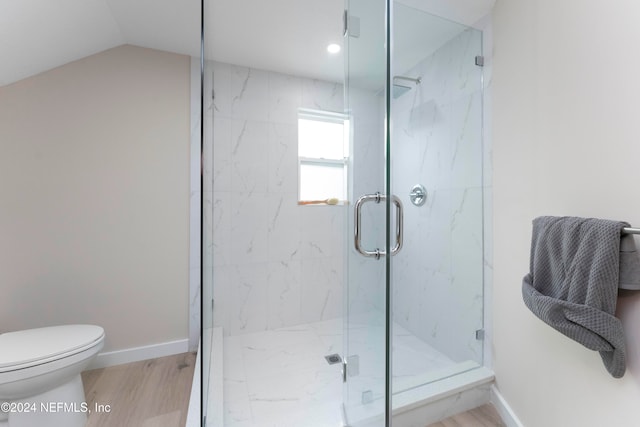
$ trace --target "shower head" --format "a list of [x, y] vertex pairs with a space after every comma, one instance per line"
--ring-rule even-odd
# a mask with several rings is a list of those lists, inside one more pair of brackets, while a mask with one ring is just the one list
[[419, 85], [421, 81], [421, 77], [413, 78], [401, 76], [394, 76], [393, 81], [393, 98], [395, 99], [401, 96], [412, 89], [413, 87], [402, 84], [397, 83], [397, 80], [405, 81], [408, 82], [413, 83], [415, 88], [415, 85]]
[[412, 87], [402, 85], [394, 83], [393, 86], [393, 98], [396, 99], [403, 95], [412, 89]]

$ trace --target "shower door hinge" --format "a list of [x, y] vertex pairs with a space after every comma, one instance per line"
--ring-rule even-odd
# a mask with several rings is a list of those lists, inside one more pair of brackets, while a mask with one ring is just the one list
[[349, 17], [347, 10], [345, 10], [343, 16], [343, 36], [349, 36], [355, 38], [359, 38], [360, 34], [360, 19], [355, 16]]
[[343, 12], [343, 37], [346, 37], [348, 30], [348, 11], [345, 9]]
[[483, 67], [484, 65], [484, 56], [480, 55], [479, 55], [475, 57], [475, 65], [478, 66]]
[[480, 329], [475, 331], [476, 340], [484, 340], [485, 334], [485, 333], [484, 329]]
[[347, 379], [347, 364], [345, 360], [343, 358], [342, 365], [342, 379], [343, 383], [346, 383]]

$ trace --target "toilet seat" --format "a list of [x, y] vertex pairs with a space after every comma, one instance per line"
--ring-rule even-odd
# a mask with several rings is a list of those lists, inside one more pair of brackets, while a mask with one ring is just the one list
[[101, 343], [104, 338], [104, 331], [102, 327], [91, 325], [65, 325], [25, 330], [0, 334], [0, 373], [5, 373], [43, 364], [71, 356], [84, 351]]

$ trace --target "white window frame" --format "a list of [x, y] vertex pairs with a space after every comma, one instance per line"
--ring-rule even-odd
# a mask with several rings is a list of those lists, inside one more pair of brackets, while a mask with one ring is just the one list
[[298, 203], [302, 203], [308, 201], [301, 199], [301, 168], [303, 164], [310, 165], [316, 165], [328, 167], [342, 167], [343, 173], [343, 188], [344, 200], [339, 200], [339, 205], [347, 204], [348, 184], [349, 143], [349, 116], [345, 114], [330, 111], [306, 109], [300, 108], [298, 111], [298, 119], [304, 119], [343, 124], [343, 144], [347, 144], [347, 147], [343, 148], [344, 156], [342, 159], [329, 159], [314, 157], [304, 157], [298, 156]]

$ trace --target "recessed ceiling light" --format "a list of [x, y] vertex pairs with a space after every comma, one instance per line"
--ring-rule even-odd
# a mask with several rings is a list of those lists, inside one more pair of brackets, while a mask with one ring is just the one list
[[327, 46], [327, 51], [332, 54], [334, 54], [340, 52], [341, 48], [341, 46], [337, 44], [331, 44]]

